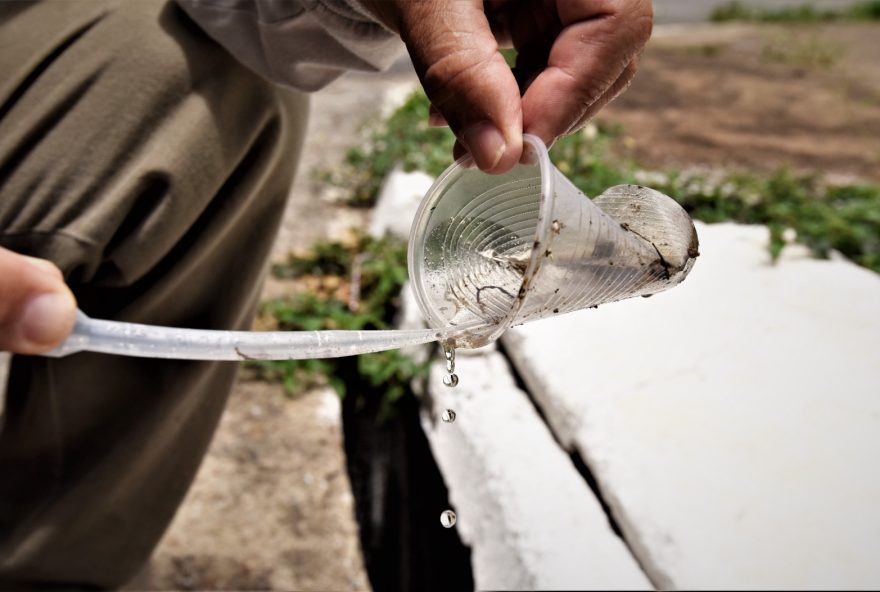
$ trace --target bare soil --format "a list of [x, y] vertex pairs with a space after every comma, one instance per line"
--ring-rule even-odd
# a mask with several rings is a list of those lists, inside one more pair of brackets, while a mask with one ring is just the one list
[[[644, 54], [640, 73], [631, 89], [600, 115], [602, 120], [621, 124], [624, 132], [614, 148], [622, 155], [634, 157], [647, 168], [706, 166], [768, 172], [784, 166], [880, 181], [880, 27], [860, 25], [785, 28], [734, 26], [661, 27]], [[285, 398], [281, 387], [240, 380], [197, 480], [146, 570], [130, 587], [138, 589], [226, 589], [361, 590], [369, 587], [361, 559], [349, 480], [346, 474], [338, 405], [329, 391], [315, 391], [296, 399]], [[386, 101], [387, 93], [399, 95], [415, 83], [414, 74], [404, 66], [386, 76], [352, 76], [341, 80], [313, 98], [313, 114], [304, 157], [274, 254], [276, 260], [321, 238], [339, 237], [351, 226], [363, 226], [369, 213], [330, 203], [327, 190], [314, 184], [314, 170], [338, 164], [346, 147], [359, 140], [358, 130]], [[284, 286], [270, 281], [264, 293], [277, 295]]]
[[240, 590], [364, 590], [369, 588], [361, 559], [351, 491], [342, 450], [340, 404], [336, 393], [329, 389], [315, 389], [295, 399], [286, 397], [281, 386], [243, 379], [239, 381], [195, 483], [140, 582], [135, 582], [132, 587], [157, 589]]
[[601, 114], [600, 119], [621, 124], [625, 133], [616, 150], [634, 158], [647, 168], [687, 167], [697, 165], [767, 172], [783, 167], [880, 180], [880, 42], [880, 25], [837, 24], [793, 27], [728, 25], [660, 28], [643, 55], [640, 71], [632, 87]]

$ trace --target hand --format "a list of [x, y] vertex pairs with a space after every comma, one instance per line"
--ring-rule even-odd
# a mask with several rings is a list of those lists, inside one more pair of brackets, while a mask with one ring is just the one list
[[[470, 152], [479, 168], [490, 173], [504, 173], [518, 162], [522, 153], [522, 132], [539, 135], [549, 147], [560, 136], [576, 131], [629, 85], [634, 75], [638, 55], [650, 36], [653, 16], [651, 0], [399, 0], [393, 2], [375, 0], [370, 4], [386, 25], [399, 32], [407, 46], [414, 65], [432, 105], [433, 123], [448, 123], [458, 139], [457, 153]], [[499, 45], [516, 47], [518, 54], [516, 67], [512, 72], [498, 52]]]
[[24, 354], [41, 353], [53, 349], [71, 332], [75, 321], [76, 303], [74, 296], [64, 282], [61, 271], [49, 261], [28, 257], [0, 248], [0, 350]]

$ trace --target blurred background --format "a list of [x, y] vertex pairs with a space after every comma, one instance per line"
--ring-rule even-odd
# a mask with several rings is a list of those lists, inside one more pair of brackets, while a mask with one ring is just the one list
[[[880, 452], [880, 359], [876, 354], [880, 293], [880, 2], [735, 2], [655, 0], [656, 28], [633, 86], [584, 130], [554, 147], [551, 158], [589, 196], [626, 181], [649, 185], [675, 198], [701, 223], [702, 254], [691, 280], [651, 300], [615, 304], [576, 319], [518, 332], [490, 352], [460, 358], [461, 387], [443, 389], [440, 351], [393, 352], [336, 360], [245, 365], [198, 478], [152, 560], [130, 589], [425, 590], [479, 588], [875, 587], [880, 585], [880, 519], [877, 457]], [[406, 277], [405, 233], [412, 218], [404, 207], [376, 205], [379, 198], [413, 203], [451, 160], [450, 132], [427, 128], [427, 106], [409, 62], [401, 59], [387, 74], [348, 74], [314, 96], [306, 147], [274, 254], [256, 329], [387, 328], [400, 323]], [[454, 528], [441, 527], [439, 514], [450, 507], [459, 514]], [[437, 419], [446, 407], [460, 413], [454, 424]]]

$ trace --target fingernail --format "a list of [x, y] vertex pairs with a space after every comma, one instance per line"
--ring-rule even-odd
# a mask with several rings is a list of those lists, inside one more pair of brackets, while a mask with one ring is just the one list
[[50, 345], [61, 341], [70, 329], [75, 318], [76, 310], [74, 301], [68, 294], [60, 293], [44, 293], [33, 298], [25, 304], [24, 310], [19, 322], [19, 336], [34, 345]]
[[505, 152], [507, 147], [502, 134], [494, 125], [488, 122], [481, 122], [465, 130], [462, 135], [462, 141], [481, 170], [488, 171], [492, 169], [498, 164]]

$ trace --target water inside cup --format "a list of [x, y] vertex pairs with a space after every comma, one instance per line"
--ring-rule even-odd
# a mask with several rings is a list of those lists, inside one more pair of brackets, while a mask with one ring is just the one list
[[[450, 167], [430, 189], [414, 221], [409, 248], [410, 275], [420, 307], [431, 327], [459, 327], [464, 330], [456, 342], [457, 347], [477, 347], [495, 339], [508, 328], [525, 322], [638, 295], [658, 292], [683, 280], [696, 256], [696, 234], [689, 216], [670, 198], [646, 188], [627, 186], [613, 188], [592, 202], [552, 165], [540, 139], [526, 135], [527, 162], [502, 175], [485, 175], [463, 160]], [[610, 212], [599, 208], [605, 202]]]

